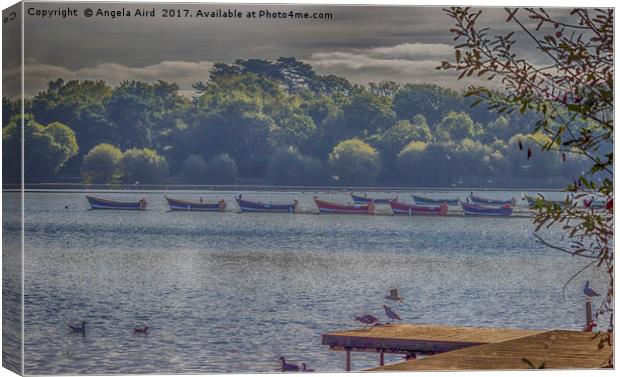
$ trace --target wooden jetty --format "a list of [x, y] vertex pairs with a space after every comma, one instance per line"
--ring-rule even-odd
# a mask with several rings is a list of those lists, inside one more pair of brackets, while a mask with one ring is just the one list
[[608, 345], [600, 349], [598, 347], [601, 335], [588, 332], [559, 330], [554, 330], [502, 342], [469, 347], [416, 360], [412, 360], [372, 369], [372, 371], [408, 371], [469, 370], [486, 370], [495, 369], [510, 370], [535, 368], [554, 369], [588, 369], [604, 367], [613, 352], [613, 348]]
[[[512, 369], [531, 368], [523, 359], [528, 359], [533, 365], [538, 366], [544, 361], [547, 368], [595, 368], [604, 363], [611, 353], [610, 347], [604, 351], [598, 350], [598, 339], [594, 338], [595, 334], [585, 332], [556, 330], [552, 331], [496, 328], [460, 327], [433, 325], [403, 324], [392, 324], [363, 329], [327, 333], [322, 335], [322, 344], [329, 346], [331, 350], [346, 352], [345, 370], [351, 371], [351, 352], [371, 352], [379, 354], [379, 368], [372, 371], [395, 370], [447, 370]], [[408, 355], [414, 358], [418, 355], [432, 355], [427, 357], [386, 366], [384, 364], [384, 353], [391, 353]]]

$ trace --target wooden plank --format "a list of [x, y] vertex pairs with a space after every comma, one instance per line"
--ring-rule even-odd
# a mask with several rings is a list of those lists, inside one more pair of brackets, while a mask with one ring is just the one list
[[493, 343], [535, 334], [542, 332], [541, 330], [532, 330], [493, 328], [461, 327], [418, 324], [394, 324], [390, 325], [377, 326], [367, 329], [351, 330], [327, 333], [322, 336], [322, 344], [330, 346], [331, 349], [376, 352], [381, 349], [391, 353], [430, 352], [434, 353], [451, 351], [456, 349], [489, 343]]
[[613, 348], [608, 346], [598, 349], [600, 337], [595, 334], [586, 332], [559, 330], [550, 331], [497, 343], [491, 343], [462, 349], [435, 355], [426, 358], [389, 365], [373, 369], [373, 371], [447, 370], [523, 369], [531, 368], [523, 359], [527, 359], [536, 367], [543, 366], [548, 369], [562, 369], [579, 368], [584, 369], [597, 368], [604, 364], [613, 352]]

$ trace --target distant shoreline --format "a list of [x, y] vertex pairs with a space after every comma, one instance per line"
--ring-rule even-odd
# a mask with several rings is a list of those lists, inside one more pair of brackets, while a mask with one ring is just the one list
[[[322, 191], [333, 192], [454, 192], [472, 191], [477, 192], [491, 191], [495, 192], [518, 191], [529, 192], [533, 191], [564, 192], [565, 188], [548, 188], [540, 187], [536, 188], [476, 187], [392, 187], [376, 186], [371, 187], [353, 186], [285, 186], [263, 185], [174, 185], [152, 184], [128, 185], [96, 185], [57, 183], [41, 183], [39, 184], [26, 184], [23, 191], [28, 192], [122, 192], [142, 192], [146, 191], [153, 192], [186, 191], [248, 191], [283, 192], [300, 192], [307, 191], [318, 192]], [[2, 192], [22, 192], [20, 184], [3, 184]]]

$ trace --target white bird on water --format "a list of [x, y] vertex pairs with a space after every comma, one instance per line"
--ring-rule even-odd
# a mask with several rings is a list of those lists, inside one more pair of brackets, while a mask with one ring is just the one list
[[591, 298], [592, 297], [600, 296], [600, 294], [593, 290], [589, 285], [589, 281], [586, 281], [583, 291], [583, 293], [587, 296]]
[[395, 309], [385, 304], [383, 304], [383, 307], [385, 311], [387, 317], [392, 320], [402, 320], [402, 319], [395, 310]]

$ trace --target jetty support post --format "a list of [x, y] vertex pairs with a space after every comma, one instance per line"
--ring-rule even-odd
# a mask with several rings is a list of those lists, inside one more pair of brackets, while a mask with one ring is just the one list
[[592, 300], [589, 296], [586, 301], [585, 307], [586, 315], [586, 328], [587, 328], [591, 325], [592, 321]]
[[346, 349], [345, 366], [345, 370], [348, 372], [352, 371], [351, 370], [351, 351], [350, 349]]
[[379, 366], [384, 366], [384, 350], [382, 349], [380, 349], [379, 354]]

